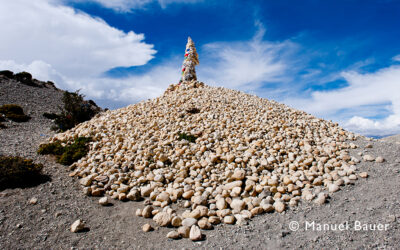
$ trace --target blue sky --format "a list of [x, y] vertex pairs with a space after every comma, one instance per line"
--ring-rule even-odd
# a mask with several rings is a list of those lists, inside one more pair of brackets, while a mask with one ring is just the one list
[[34, 1], [22, 0], [8, 1], [0, 0], [0, 22], [9, 24], [0, 27], [0, 32], [8, 35], [0, 40], [0, 69], [28, 70], [38, 79], [55, 81], [59, 87], [70, 90], [78, 89], [104, 107], [117, 108], [161, 95], [168, 85], [178, 81], [187, 35], [191, 36], [196, 44], [199, 55], [198, 78], [208, 84], [236, 89], [281, 102], [293, 107], [336, 122], [349, 130], [366, 135], [380, 136], [400, 133], [400, 14], [400, 1], [394, 0], [304, 0], [256, 1], [222, 0], [218, 1], [192, 0], [41, 0]]

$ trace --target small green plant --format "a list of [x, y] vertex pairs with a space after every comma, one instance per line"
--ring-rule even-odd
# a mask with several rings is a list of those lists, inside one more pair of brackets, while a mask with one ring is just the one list
[[[77, 137], [70, 145], [65, 142], [61, 142], [59, 141], [47, 144], [40, 145], [38, 150], [38, 154], [47, 155], [55, 155], [58, 163], [68, 166], [77, 161], [83, 157], [87, 154], [89, 149], [88, 144], [93, 140], [88, 137]], [[66, 145], [62, 146], [63, 143], [66, 143]]]
[[63, 147], [61, 142], [59, 141], [55, 142], [46, 144], [42, 144], [40, 145], [38, 150], [38, 154], [45, 155], [51, 154], [54, 155], [62, 155], [64, 151], [64, 147]]
[[46, 84], [52, 86], [50, 87], [56, 88], [55, 83], [51, 81], [47, 81]]
[[14, 156], [0, 156], [0, 190], [7, 188], [26, 187], [39, 184], [49, 179], [49, 177], [41, 174], [43, 166], [42, 164], [34, 164], [32, 160]]
[[18, 106], [20, 105], [10, 104], [6, 104], [1, 106], [0, 107], [0, 113], [5, 115], [6, 118], [16, 122], [25, 122], [29, 120], [30, 118], [30, 117], [24, 114], [22, 107]]
[[178, 133], [179, 140], [186, 140], [192, 143], [196, 143], [195, 142], [197, 138], [196, 136], [184, 133]]

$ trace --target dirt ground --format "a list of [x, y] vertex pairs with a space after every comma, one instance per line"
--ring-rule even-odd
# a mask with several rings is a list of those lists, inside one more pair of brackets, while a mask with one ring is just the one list
[[[367, 153], [373, 156], [383, 156], [385, 163], [363, 162], [357, 165], [360, 172], [367, 171], [369, 178], [356, 180], [355, 185], [344, 186], [339, 192], [332, 194], [327, 204], [321, 206], [303, 202], [297, 208], [292, 208], [281, 214], [276, 213], [257, 216], [244, 226], [220, 225], [213, 230], [203, 232], [206, 236], [204, 241], [194, 242], [187, 239], [170, 240], [165, 237], [172, 228], [157, 228], [152, 232], [145, 233], [140, 229], [145, 223], [156, 224], [151, 220], [135, 216], [135, 209], [144, 207], [142, 202], [128, 202], [112, 201], [112, 206], [103, 207], [98, 204], [98, 198], [89, 197], [84, 194], [77, 180], [68, 176], [69, 168], [55, 163], [51, 157], [36, 155], [38, 144], [53, 133], [48, 129], [52, 122], [41, 119], [41, 112], [35, 112], [29, 97], [19, 101], [26, 106], [32, 120], [27, 123], [15, 124], [7, 124], [8, 128], [0, 130], [0, 155], [20, 155], [45, 164], [44, 172], [51, 180], [33, 187], [2, 190], [0, 194], [0, 249], [155, 249], [189, 249], [193, 248], [218, 249], [357, 249], [381, 248], [386, 249], [400, 249], [400, 137], [389, 141], [379, 140], [371, 140], [361, 137], [356, 141], [360, 148], [352, 150], [351, 154], [360, 159], [359, 152]], [[88, 229], [80, 233], [70, 233], [70, 226], [76, 219], [83, 219]], [[12, 94], [0, 95], [0, 105], [12, 101]], [[35, 206], [28, 201], [34, 196], [39, 200]], [[44, 109], [51, 109], [45, 101], [41, 104], [35, 101], [36, 105], [43, 105]], [[344, 230], [332, 230], [343, 223]], [[295, 227], [297, 221], [299, 229], [294, 231], [289, 226]], [[372, 144], [372, 148], [364, 148], [368, 144]], [[365, 228], [365, 224], [370, 224], [370, 228]]]

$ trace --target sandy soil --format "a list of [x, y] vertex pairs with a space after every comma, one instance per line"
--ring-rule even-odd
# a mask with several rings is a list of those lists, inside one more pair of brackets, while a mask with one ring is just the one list
[[[348, 185], [332, 195], [327, 204], [320, 206], [310, 203], [300, 203], [299, 207], [282, 213], [265, 214], [254, 218], [246, 226], [236, 226], [220, 225], [210, 231], [203, 231], [207, 237], [202, 242], [193, 242], [187, 239], [170, 240], [165, 237], [171, 228], [158, 228], [154, 231], [146, 233], [141, 230], [142, 224], [149, 223], [155, 226], [155, 222], [134, 215], [136, 208], [143, 208], [142, 202], [128, 202], [112, 201], [113, 206], [103, 207], [97, 203], [98, 199], [84, 195], [77, 180], [68, 176], [69, 172], [67, 167], [55, 163], [51, 157], [36, 155], [38, 144], [53, 133], [49, 129], [51, 122], [40, 117], [44, 110], [53, 111], [56, 100], [39, 101], [34, 96], [41, 98], [54, 94], [47, 89], [35, 89], [32, 97], [32, 91], [14, 82], [19, 92], [7, 90], [11, 87], [2, 81], [0, 85], [0, 105], [13, 102], [23, 104], [32, 118], [31, 122], [19, 124], [15, 123], [9, 124], [7, 129], [0, 130], [0, 154], [9, 155], [20, 155], [45, 164], [44, 171], [52, 180], [33, 187], [2, 190], [0, 194], [0, 249], [141, 249], [145, 248], [162, 249], [202, 248], [223, 249], [285, 249], [302, 248], [329, 249], [333, 248], [348, 249], [382, 248], [389, 249], [400, 249], [400, 145], [382, 140], [368, 140], [361, 136], [356, 142], [360, 147], [350, 153], [360, 159], [359, 152], [385, 157], [385, 163], [363, 162], [356, 166], [361, 170], [369, 173], [369, 178], [356, 180], [355, 185]], [[88, 228], [85, 232], [73, 233], [69, 232], [70, 225], [77, 219], [84, 219]], [[349, 226], [343, 230], [317, 230], [320, 223], [333, 227], [342, 223]], [[357, 230], [358, 221], [363, 225], [367, 223], [376, 226], [375, 230]], [[299, 230], [292, 231], [289, 226], [294, 224], [299, 223]], [[33, 196], [39, 200], [36, 205], [28, 204]], [[364, 148], [368, 144], [372, 144], [372, 148]], [[384, 230], [378, 230], [381, 223]]]

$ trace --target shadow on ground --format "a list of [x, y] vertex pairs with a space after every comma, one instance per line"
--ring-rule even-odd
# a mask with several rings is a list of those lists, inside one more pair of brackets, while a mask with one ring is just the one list
[[28, 174], [26, 175], [20, 176], [17, 178], [6, 178], [0, 179], [0, 191], [2, 191], [9, 188], [11, 189], [20, 188], [29, 188], [34, 187], [52, 180], [51, 179], [50, 175], [40, 174]]

